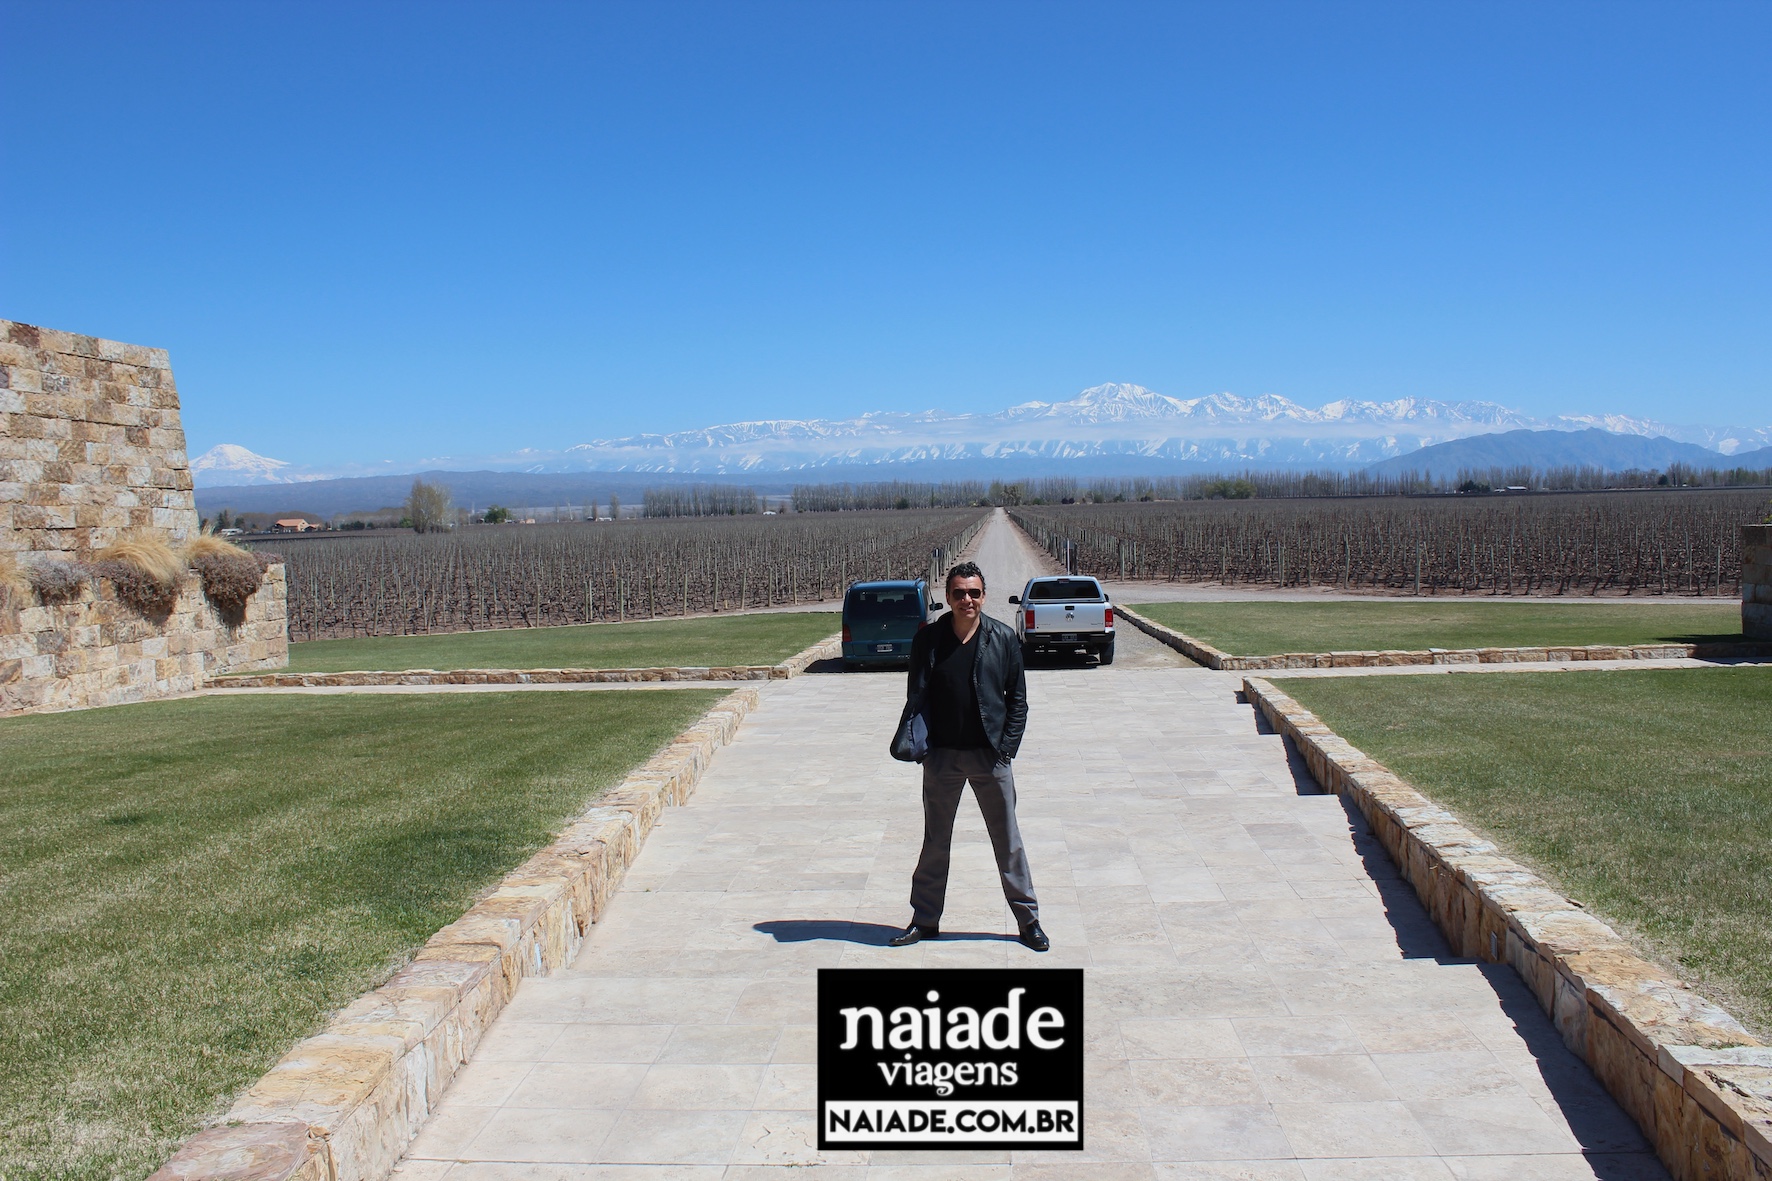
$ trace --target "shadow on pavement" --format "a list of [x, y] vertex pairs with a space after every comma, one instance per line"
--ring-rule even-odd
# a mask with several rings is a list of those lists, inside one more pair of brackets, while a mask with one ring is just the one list
[[[868, 946], [885, 946], [890, 939], [899, 934], [902, 928], [879, 924], [840, 920], [777, 920], [754, 924], [752, 929], [772, 936], [779, 944], [824, 940], [848, 942]], [[1000, 933], [945, 931], [935, 941], [1016, 941], [1016, 937]]]
[[1506, 964], [1483, 964], [1478, 967], [1495, 991], [1503, 1014], [1512, 1021], [1532, 1060], [1532, 1067], [1583, 1149], [1583, 1160], [1598, 1181], [1647, 1181], [1669, 1177], [1639, 1128], [1614, 1100], [1584, 1062], [1567, 1049], [1561, 1037], [1513, 969]]
[[[1325, 794], [1324, 790], [1314, 777], [1305, 760], [1291, 739], [1283, 737], [1282, 741], [1287, 760], [1288, 770], [1293, 780], [1298, 795], [1318, 795]], [[1251, 708], [1256, 733], [1269, 736], [1279, 734], [1259, 708]], [[1240, 691], [1236, 696], [1239, 702], [1246, 703], [1247, 699]]]

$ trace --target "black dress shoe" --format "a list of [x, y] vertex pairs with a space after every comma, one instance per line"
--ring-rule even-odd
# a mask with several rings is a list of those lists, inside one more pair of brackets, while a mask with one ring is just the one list
[[1050, 941], [1037, 920], [1021, 930], [1018, 939], [1023, 945], [1037, 952], [1045, 952], [1051, 947]]
[[895, 947], [902, 947], [911, 945], [926, 939], [936, 939], [939, 935], [939, 928], [920, 926], [914, 923], [888, 941], [888, 946]]

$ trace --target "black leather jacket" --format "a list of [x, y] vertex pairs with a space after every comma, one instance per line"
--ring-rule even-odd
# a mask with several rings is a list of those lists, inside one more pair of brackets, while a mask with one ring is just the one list
[[[1028, 709], [1023, 655], [1019, 640], [1013, 628], [989, 616], [981, 614], [977, 656], [974, 663], [974, 683], [983, 729], [1000, 761], [1012, 760], [1018, 752], [1025, 730]], [[934, 660], [933, 651], [939, 628], [951, 628], [951, 615], [922, 628], [914, 638], [911, 651], [906, 704], [901, 716], [901, 724], [921, 707]]]

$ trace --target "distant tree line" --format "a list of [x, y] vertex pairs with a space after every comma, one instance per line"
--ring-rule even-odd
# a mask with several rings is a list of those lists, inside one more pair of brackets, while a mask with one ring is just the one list
[[762, 513], [762, 501], [754, 488], [718, 485], [695, 485], [686, 487], [672, 487], [648, 489], [644, 492], [642, 515], [647, 518], [730, 516]]
[[978, 481], [931, 483], [887, 481], [863, 483], [835, 483], [798, 485], [792, 490], [791, 505], [795, 512], [821, 512], [926, 508], [980, 507], [995, 504], [989, 492], [997, 486]]
[[1363, 471], [1247, 471], [1232, 476], [1218, 473], [1159, 477], [1077, 479], [1054, 476], [1016, 481], [893, 482], [796, 485], [791, 498], [794, 511], [809, 512], [938, 508], [1202, 500], [1287, 499], [1326, 497], [1475, 494], [1521, 489], [1531, 491], [1593, 491], [1666, 487], [1730, 488], [1772, 486], [1772, 468], [1700, 468], [1677, 463], [1666, 469], [1613, 471], [1587, 466], [1462, 469], [1454, 476], [1432, 476], [1422, 473], [1375, 474]]

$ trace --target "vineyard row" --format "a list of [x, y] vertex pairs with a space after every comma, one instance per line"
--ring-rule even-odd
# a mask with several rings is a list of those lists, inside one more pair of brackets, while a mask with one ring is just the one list
[[900, 513], [807, 517], [636, 520], [592, 525], [507, 526], [461, 533], [365, 538], [334, 537], [281, 543], [287, 566], [290, 638], [295, 641], [362, 636], [415, 634], [631, 620], [838, 599], [854, 580], [928, 576], [964, 546], [986, 518], [978, 510], [924, 510]]
[[1238, 501], [1021, 507], [1010, 511], [1017, 523], [1056, 558], [1083, 572], [1119, 578], [1347, 589], [1411, 594], [1586, 595], [1664, 594], [1734, 596], [1740, 594], [1740, 525], [1766, 519], [1765, 491], [1696, 491], [1429, 500], [1396, 498], [1323, 501]]

